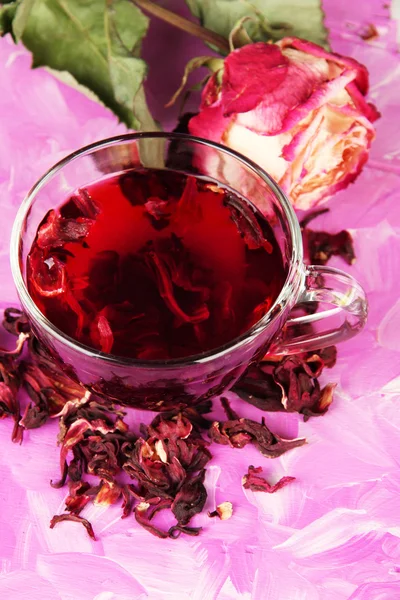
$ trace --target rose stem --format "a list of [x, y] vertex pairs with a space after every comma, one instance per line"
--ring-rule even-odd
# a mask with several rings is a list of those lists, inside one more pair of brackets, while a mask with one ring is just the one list
[[180, 29], [213, 45], [226, 55], [230, 51], [228, 42], [224, 37], [209, 30], [165, 8], [160, 6], [149, 0], [133, 0], [133, 3], [150, 14]]

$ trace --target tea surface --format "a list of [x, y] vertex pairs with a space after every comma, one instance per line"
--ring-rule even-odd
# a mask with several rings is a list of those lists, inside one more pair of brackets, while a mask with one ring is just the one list
[[280, 251], [268, 221], [240, 197], [210, 181], [170, 171], [144, 170], [109, 176], [78, 190], [58, 208], [49, 212], [41, 223], [29, 254], [27, 267], [29, 292], [42, 313], [64, 333], [90, 347], [115, 355], [145, 360], [180, 358], [198, 354], [221, 346], [245, 332], [267, 312], [283, 287], [286, 275]]

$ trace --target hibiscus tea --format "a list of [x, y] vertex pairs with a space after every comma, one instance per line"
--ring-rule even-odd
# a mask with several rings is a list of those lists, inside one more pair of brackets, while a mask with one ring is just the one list
[[27, 278], [29, 291], [38, 308], [56, 327], [75, 340], [102, 352], [144, 361], [178, 359], [200, 354], [220, 347], [244, 333], [268, 311], [283, 287], [286, 276], [280, 249], [268, 220], [247, 201], [212, 180], [167, 170], [143, 169], [107, 176], [78, 190], [55, 209], [48, 212], [39, 227], [27, 259]]

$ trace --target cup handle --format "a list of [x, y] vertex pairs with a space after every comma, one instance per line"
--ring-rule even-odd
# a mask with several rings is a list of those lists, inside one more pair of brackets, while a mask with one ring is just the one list
[[[318, 349], [344, 341], [356, 335], [365, 325], [368, 312], [368, 305], [365, 293], [360, 284], [350, 275], [338, 269], [324, 266], [306, 266], [305, 290], [297, 303], [305, 304], [317, 302], [332, 306], [321, 311], [296, 317], [289, 317], [280, 333], [268, 350], [268, 354], [293, 354]], [[338, 325], [338, 318], [342, 321]], [[296, 309], [296, 305], [292, 311]]]

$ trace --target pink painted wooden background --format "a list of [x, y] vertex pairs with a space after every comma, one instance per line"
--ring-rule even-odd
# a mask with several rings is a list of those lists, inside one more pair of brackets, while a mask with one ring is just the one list
[[[100, 541], [92, 542], [78, 524], [62, 524], [52, 531], [48, 526], [52, 514], [62, 512], [65, 490], [53, 490], [47, 483], [58, 474], [57, 423], [26, 434], [22, 447], [10, 443], [11, 421], [0, 421], [0, 598], [7, 600], [236, 600], [396, 600], [400, 598], [400, 114], [400, 64], [395, 45], [395, 24], [389, 21], [389, 9], [383, 0], [326, 0], [325, 5], [333, 49], [353, 56], [367, 65], [371, 75], [371, 98], [383, 114], [369, 164], [356, 183], [330, 201], [331, 213], [317, 221], [318, 226], [335, 231], [345, 226], [353, 232], [358, 259], [351, 271], [367, 289], [371, 308], [368, 326], [359, 337], [341, 347], [337, 366], [327, 376], [338, 383], [337, 397], [327, 416], [304, 423], [297, 415], [267, 415], [267, 423], [286, 437], [305, 435], [309, 444], [270, 462], [249, 448], [242, 450], [214, 447], [215, 458], [207, 470], [208, 510], [226, 499], [234, 503], [234, 516], [224, 523], [199, 515], [196, 524], [205, 526], [201, 537], [167, 541], [156, 539], [131, 520], [121, 522], [119, 508], [88, 507], [83, 515], [92, 521]], [[31, 72], [29, 54], [6, 38], [0, 40], [0, 270], [1, 301], [6, 305], [17, 302], [7, 258], [10, 230], [17, 207], [34, 181], [54, 162], [81, 145], [125, 131], [111, 113], [58, 82], [42, 68]], [[175, 126], [176, 109], [164, 110], [163, 106], [177, 86], [185, 63], [191, 56], [204, 54], [204, 45], [155, 22], [144, 49], [152, 68], [148, 84], [151, 107], [167, 128]], [[243, 491], [241, 479], [249, 464], [262, 465], [271, 482], [286, 474], [295, 476], [297, 481], [273, 495]], [[378, 27], [379, 39], [366, 43], [358, 35], [369, 22]], [[243, 404], [238, 408], [243, 415], [260, 416], [259, 411]], [[183, 7], [183, 0], [168, 3], [173, 8]], [[148, 420], [149, 415], [136, 413], [135, 420]], [[330, 264], [344, 267], [338, 259]]]

